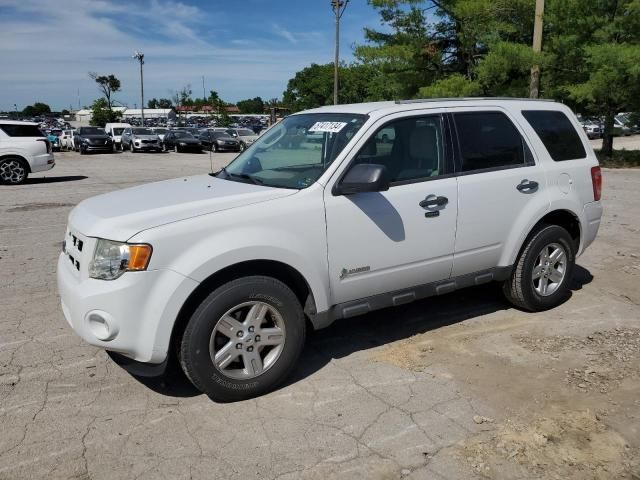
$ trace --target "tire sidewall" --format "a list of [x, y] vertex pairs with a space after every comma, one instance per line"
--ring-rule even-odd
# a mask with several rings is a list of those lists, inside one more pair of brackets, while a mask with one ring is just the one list
[[0, 164], [6, 162], [15, 160], [19, 162], [22, 166], [25, 171], [24, 177], [20, 181], [16, 182], [6, 182], [0, 179], [0, 184], [5, 185], [20, 185], [24, 183], [27, 179], [29, 174], [29, 167], [27, 163], [21, 159], [17, 157], [8, 157], [0, 160]]
[[[523, 294], [526, 301], [536, 306], [537, 309], [544, 310], [552, 308], [560, 304], [565, 299], [568, 294], [570, 283], [572, 279], [575, 263], [575, 249], [572, 238], [564, 228], [554, 225], [550, 226], [546, 226], [533, 237], [529, 246], [526, 250], [523, 267], [524, 277]], [[563, 248], [567, 256], [567, 269], [561, 284], [553, 294], [548, 296], [541, 296], [535, 291], [532, 278], [535, 265], [538, 257], [543, 248], [552, 243], [559, 243]]]
[[[279, 281], [266, 277], [247, 277], [222, 286], [209, 295], [192, 315], [181, 343], [181, 358], [183, 365], [194, 384], [216, 401], [231, 401], [249, 398], [265, 393], [277, 387], [288, 375], [293, 368], [303, 346], [305, 337], [305, 321], [300, 303], [291, 290]], [[284, 322], [286, 337], [284, 348], [275, 364], [262, 374], [257, 377], [245, 380], [239, 380], [226, 377], [217, 370], [210, 358], [209, 347], [210, 336], [219, 319], [228, 311], [239, 304], [252, 300], [266, 303], [278, 310]]]

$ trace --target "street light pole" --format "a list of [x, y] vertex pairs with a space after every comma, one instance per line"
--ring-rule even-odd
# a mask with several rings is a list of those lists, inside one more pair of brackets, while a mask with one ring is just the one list
[[138, 51], [137, 50], [132, 58], [139, 60], [140, 64], [140, 71], [141, 93], [141, 115], [142, 125], [144, 128], [144, 97], [143, 74], [144, 54]]
[[[540, 53], [542, 49], [543, 26], [544, 6], [544, 0], [536, 0], [535, 9], [534, 34], [533, 35], [533, 49], [534, 53]], [[540, 89], [540, 66], [536, 64], [531, 68], [530, 94], [530, 98], [538, 98]]]
[[340, 27], [340, 21], [350, 0], [331, 0], [331, 4], [335, 17], [335, 47], [334, 70], [334, 89], [333, 93], [334, 101], [334, 105], [338, 104], [339, 71], [339, 49]]

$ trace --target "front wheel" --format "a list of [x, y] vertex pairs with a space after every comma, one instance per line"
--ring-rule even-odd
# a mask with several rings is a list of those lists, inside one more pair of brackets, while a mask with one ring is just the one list
[[543, 311], [557, 306], [566, 298], [575, 263], [575, 249], [574, 242], [566, 229], [556, 225], [540, 225], [529, 237], [519, 257], [509, 280], [505, 281], [503, 285], [503, 290], [507, 299], [516, 306], [531, 311]]
[[174, 145], [174, 151], [175, 153], [179, 153], [180, 149], [179, 151], [179, 147], [176, 143], [176, 145]]
[[261, 276], [250, 276], [231, 281], [212, 292], [200, 305], [191, 317], [185, 330], [179, 348], [180, 365], [194, 385], [214, 400], [224, 402], [248, 399], [271, 391], [284, 381], [294, 368], [304, 344], [306, 331], [305, 320], [301, 305], [294, 293], [283, 283], [273, 278]]
[[129, 145], [130, 147], [130, 151], [131, 153], [135, 153], [135, 151], [136, 151], [133, 143], [132, 141]]

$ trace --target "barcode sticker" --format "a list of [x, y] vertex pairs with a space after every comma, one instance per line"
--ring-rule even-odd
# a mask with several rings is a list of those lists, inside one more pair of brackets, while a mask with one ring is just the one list
[[337, 133], [341, 131], [347, 124], [346, 122], [317, 122], [307, 131], [312, 132], [320, 132]]

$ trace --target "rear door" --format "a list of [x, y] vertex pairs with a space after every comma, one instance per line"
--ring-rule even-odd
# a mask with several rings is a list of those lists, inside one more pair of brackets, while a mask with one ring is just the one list
[[520, 129], [507, 112], [497, 109], [457, 110], [450, 115], [456, 134], [458, 182], [458, 216], [452, 276], [456, 276], [478, 272], [498, 266], [502, 252], [520, 215], [525, 215], [531, 218], [542, 214], [548, 208], [547, 185], [544, 171], [534, 158], [530, 145]]

